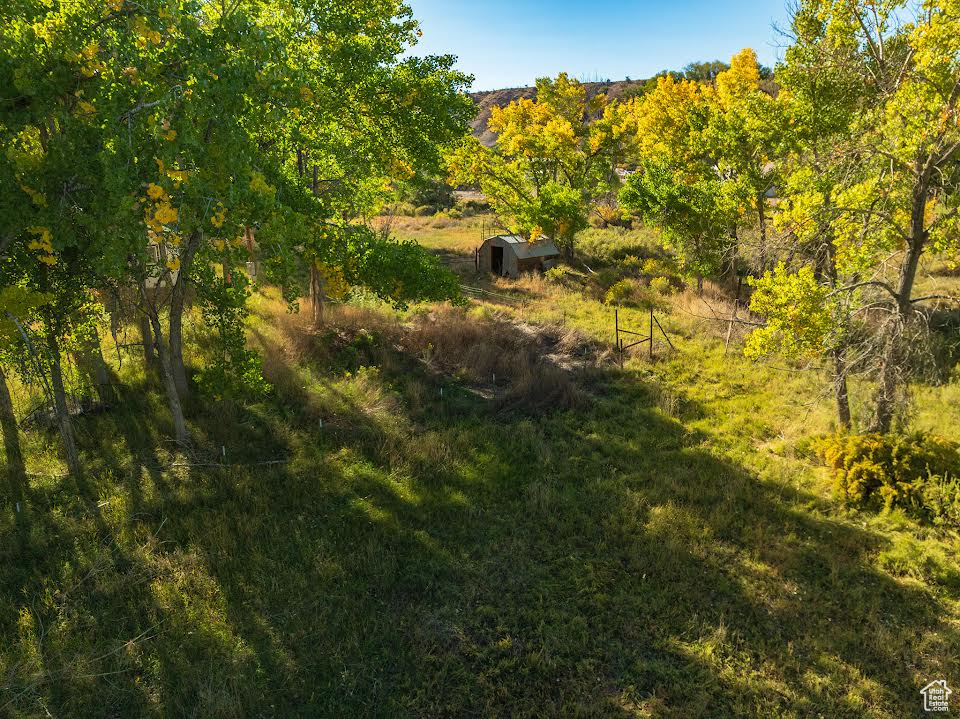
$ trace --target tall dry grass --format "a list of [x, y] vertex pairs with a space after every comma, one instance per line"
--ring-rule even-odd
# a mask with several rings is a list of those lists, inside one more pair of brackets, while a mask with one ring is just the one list
[[330, 365], [336, 354], [347, 348], [360, 348], [362, 362], [380, 367], [385, 373], [400, 372], [404, 363], [416, 361], [433, 373], [455, 378], [496, 399], [500, 408], [536, 410], [573, 407], [584, 397], [579, 381], [605, 361], [594, 343], [573, 328], [522, 324], [483, 308], [432, 307], [403, 318], [389, 310], [347, 305], [328, 306], [323, 327], [313, 330], [305, 317], [271, 306], [263, 313], [274, 333], [273, 341], [264, 345], [264, 367], [266, 376], [279, 389], [290, 383], [289, 391], [296, 391], [300, 379], [290, 367]]

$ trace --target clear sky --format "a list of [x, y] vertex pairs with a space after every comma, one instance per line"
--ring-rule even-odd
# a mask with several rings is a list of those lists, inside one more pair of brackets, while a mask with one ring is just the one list
[[680, 69], [691, 61], [720, 59], [725, 60], [744, 47], [753, 47], [762, 63], [771, 66], [781, 56], [783, 42], [771, 25], [786, 23], [785, 0], [578, 0], [408, 0], [425, 34], [415, 54], [454, 54], [459, 56], [459, 69], [475, 75], [474, 91], [531, 85], [536, 78], [564, 71], [581, 80], [646, 78], [664, 69]]

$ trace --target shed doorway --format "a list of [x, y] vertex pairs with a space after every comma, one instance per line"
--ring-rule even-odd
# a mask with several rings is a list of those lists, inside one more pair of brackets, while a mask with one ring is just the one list
[[503, 269], [504, 247], [491, 246], [491, 269], [492, 273], [502, 277], [503, 274]]

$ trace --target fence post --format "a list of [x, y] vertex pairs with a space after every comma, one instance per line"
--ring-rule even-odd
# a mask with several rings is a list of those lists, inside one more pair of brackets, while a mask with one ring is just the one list
[[726, 356], [728, 352], [734, 325], [736, 321], [739, 307], [739, 298], [734, 303], [731, 317], [729, 323], [725, 341], [725, 346], [724, 355]]
[[649, 359], [653, 360], [653, 327], [654, 317], [653, 308], [651, 304], [649, 319]]
[[620, 355], [620, 363], [622, 368], [622, 352], [620, 340], [619, 329], [618, 313], [618, 309], [615, 308], [615, 346]]

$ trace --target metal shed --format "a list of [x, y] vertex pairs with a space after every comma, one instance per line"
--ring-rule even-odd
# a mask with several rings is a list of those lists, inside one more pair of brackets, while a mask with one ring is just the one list
[[560, 252], [554, 243], [545, 236], [533, 241], [518, 235], [497, 235], [486, 239], [477, 251], [477, 266], [480, 271], [491, 272], [499, 276], [517, 278], [521, 273], [547, 270], [552, 267], [560, 256]]

